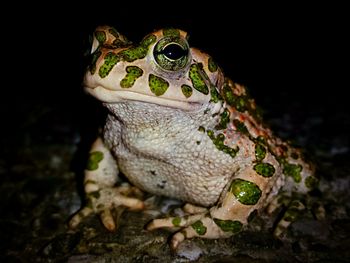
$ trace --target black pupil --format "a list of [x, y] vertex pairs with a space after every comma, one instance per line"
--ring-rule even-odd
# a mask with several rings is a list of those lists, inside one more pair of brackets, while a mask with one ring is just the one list
[[187, 50], [185, 50], [180, 46], [176, 44], [170, 44], [164, 48], [161, 53], [167, 57], [168, 58], [172, 60], [176, 60], [182, 58], [182, 57], [187, 55]]

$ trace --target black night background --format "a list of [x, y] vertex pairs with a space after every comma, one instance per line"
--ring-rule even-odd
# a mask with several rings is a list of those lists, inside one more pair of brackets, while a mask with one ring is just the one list
[[[88, 49], [88, 38], [97, 25], [111, 25], [133, 42], [139, 42], [148, 32], [165, 27], [177, 27], [190, 33], [190, 44], [210, 54], [233, 80], [246, 86], [264, 112], [264, 118], [277, 135], [304, 148], [318, 166], [318, 175], [333, 186], [322, 198], [327, 199], [325, 209], [331, 214], [322, 225], [314, 225], [322, 234], [310, 234], [299, 242], [283, 244], [268, 241], [267, 245], [257, 238], [250, 247], [268, 247], [267, 255], [257, 254], [256, 258], [270, 262], [275, 252], [282, 262], [345, 262], [350, 259], [350, 207], [348, 203], [350, 182], [349, 149], [349, 101], [347, 93], [349, 85], [349, 40], [349, 17], [344, 7], [324, 4], [307, 5], [261, 5], [244, 7], [226, 4], [200, 8], [165, 2], [160, 5], [149, 3], [148, 7], [131, 2], [121, 5], [102, 2], [79, 9], [53, 3], [38, 7], [31, 5], [8, 9], [11, 18], [2, 18], [2, 87], [0, 109], [1, 122], [0, 143], [0, 234], [0, 262], [89, 262], [94, 259], [101, 259], [108, 249], [90, 247], [89, 242], [101, 243], [114, 242], [111, 238], [103, 240], [98, 236], [92, 240], [84, 240], [85, 234], [68, 232], [66, 223], [69, 217], [80, 205], [82, 190], [82, 173], [89, 147], [106, 113], [98, 101], [84, 93], [81, 80], [87, 63], [84, 54]], [[246, 259], [252, 257], [249, 248], [241, 246], [227, 254], [203, 253], [200, 262], [237, 262], [233, 259]], [[145, 247], [128, 260], [156, 263], [158, 258]], [[338, 191], [338, 197], [331, 198], [332, 191]], [[165, 239], [163, 249], [168, 250]], [[162, 260], [169, 260], [166, 255]]]

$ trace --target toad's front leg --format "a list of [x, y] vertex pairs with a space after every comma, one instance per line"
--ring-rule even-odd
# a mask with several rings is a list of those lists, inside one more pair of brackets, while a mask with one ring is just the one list
[[234, 178], [226, 189], [220, 201], [217, 206], [212, 207], [208, 210], [203, 209], [193, 209], [194, 212], [182, 217], [173, 217], [161, 219], [156, 219], [146, 226], [150, 230], [163, 227], [176, 229], [180, 228], [180, 230], [174, 234], [171, 240], [171, 248], [175, 250], [184, 239], [196, 237], [213, 239], [230, 237], [241, 230], [243, 226], [247, 224], [247, 220], [250, 214], [261, 206], [265, 196], [262, 191], [270, 191], [269, 178], [258, 177], [255, 171], [250, 167], [240, 171]]
[[118, 169], [116, 162], [109, 150], [104, 144], [101, 138], [98, 138], [93, 144], [91, 149], [87, 166], [85, 171], [84, 186], [86, 197], [86, 205], [70, 219], [69, 226], [74, 229], [84, 218], [93, 213], [99, 214], [103, 224], [108, 230], [113, 231], [116, 229], [115, 223], [111, 212], [115, 207], [124, 206], [134, 210], [144, 209], [144, 202], [134, 197], [129, 197], [129, 195], [136, 195], [141, 192], [137, 188], [127, 185], [115, 187], [117, 181]]

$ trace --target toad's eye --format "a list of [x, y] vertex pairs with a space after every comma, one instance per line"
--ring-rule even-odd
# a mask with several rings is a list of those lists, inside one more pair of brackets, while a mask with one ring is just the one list
[[189, 48], [186, 40], [178, 37], [165, 37], [158, 42], [154, 49], [154, 57], [156, 61], [159, 66], [166, 70], [175, 71], [184, 68], [187, 64], [189, 56]]
[[175, 43], [170, 43], [169, 45], [165, 46], [163, 50], [160, 53], [170, 60], [177, 60], [182, 58], [188, 54], [188, 50], [183, 48], [179, 44]]

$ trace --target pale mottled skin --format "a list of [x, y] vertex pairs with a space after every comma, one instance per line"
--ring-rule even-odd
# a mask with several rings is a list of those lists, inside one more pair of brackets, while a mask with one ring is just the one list
[[[92, 213], [100, 214], [103, 224], [110, 230], [115, 230], [115, 225], [110, 210], [114, 207], [122, 205], [135, 209], [144, 209], [144, 203], [138, 199], [138, 189], [155, 194], [178, 198], [188, 203], [183, 209], [190, 215], [182, 218], [155, 219], [146, 228], [151, 229], [163, 227], [180, 227], [180, 231], [173, 235], [171, 244], [174, 249], [186, 238], [196, 237], [211, 238], [229, 237], [243, 228], [250, 214], [271, 204], [275, 207], [274, 197], [282, 190], [287, 197], [294, 191], [305, 193], [313, 187], [316, 181], [310, 165], [302, 160], [300, 152], [274, 136], [270, 130], [263, 125], [253, 99], [249, 98], [244, 87], [233, 82], [226, 77], [210, 56], [188, 45], [186, 32], [174, 29], [159, 30], [148, 35], [137, 45], [131, 45], [127, 39], [109, 27], [105, 26], [97, 28], [92, 48], [92, 63], [87, 70], [84, 81], [86, 91], [101, 101], [110, 111], [102, 137], [97, 139], [91, 150], [91, 154], [85, 177], [85, 188], [88, 204], [71, 219], [70, 226], [75, 227], [86, 216]], [[118, 186], [117, 174], [120, 169], [133, 186]], [[285, 227], [289, 224], [284, 220], [281, 227]]]

